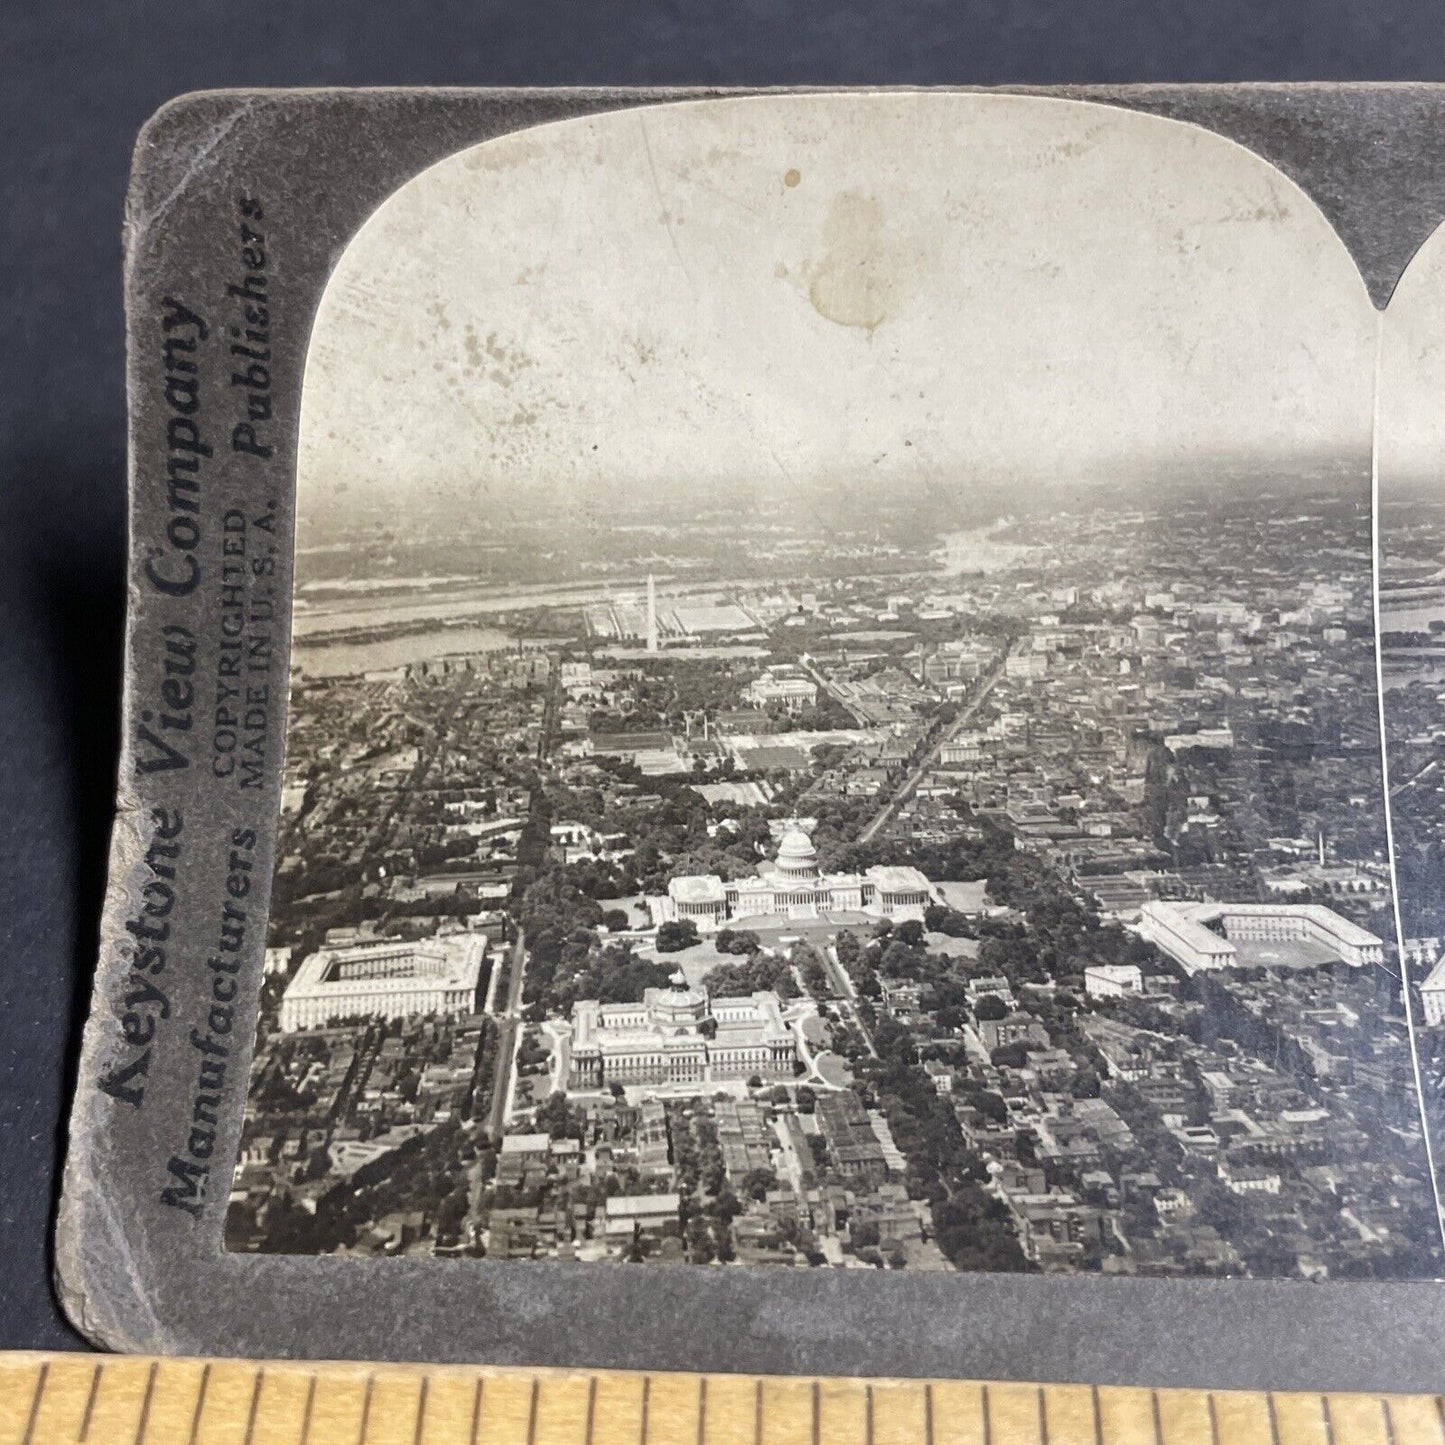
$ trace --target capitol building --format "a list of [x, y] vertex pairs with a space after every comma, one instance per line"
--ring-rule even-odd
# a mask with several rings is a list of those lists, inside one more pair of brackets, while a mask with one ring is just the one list
[[783, 833], [775, 860], [759, 864], [754, 877], [726, 881], [715, 875], [688, 875], [671, 878], [666, 894], [646, 900], [654, 922], [692, 921], [702, 933], [714, 932], [730, 922], [774, 916], [793, 920], [813, 918], [832, 913], [853, 912], [896, 921], [922, 919], [925, 906], [936, 900], [931, 883], [917, 868], [901, 866], [874, 866], [861, 873], [822, 873], [813, 843], [807, 833], [796, 827]]

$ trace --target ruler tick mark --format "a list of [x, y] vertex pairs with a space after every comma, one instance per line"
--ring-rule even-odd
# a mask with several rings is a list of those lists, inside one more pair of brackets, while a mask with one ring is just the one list
[[980, 1400], [982, 1433], [983, 1445], [992, 1445], [992, 1426], [988, 1385], [984, 1384], [981, 1388]]
[[1152, 1421], [1155, 1445], [1164, 1445], [1162, 1427], [1159, 1396], [1157, 1390], [1150, 1390]]
[[821, 1445], [820, 1397], [821, 1385], [818, 1380], [814, 1380], [811, 1389], [811, 1439], [812, 1445]]
[[304, 1408], [302, 1427], [299, 1445], [306, 1445], [309, 1435], [317, 1383], [317, 1377], [314, 1373], [309, 1377], [308, 1390]]
[[188, 1445], [195, 1445], [198, 1438], [199, 1425], [208, 1389], [212, 1366], [208, 1361], [203, 1367], [199, 1384], [196, 1402], [193, 1410], [188, 1440]]
[[931, 1382], [925, 1382], [924, 1389], [924, 1435], [925, 1445], [934, 1445], [934, 1408], [933, 1387]]
[[1393, 1418], [1388, 1398], [1382, 1397], [1380, 1401], [1384, 1428], [1388, 1445], [1396, 1445], [1396, 1437]]
[[642, 1382], [641, 1404], [640, 1411], [639, 1434], [640, 1445], [647, 1445], [649, 1424], [650, 1376], [644, 1375]]
[[476, 1445], [479, 1435], [480, 1414], [483, 1394], [484, 1377], [478, 1376], [476, 1383], [474, 1393], [471, 1417], [471, 1425], [469, 1438], [472, 1445]]
[[874, 1439], [874, 1402], [872, 1385], [868, 1383], [865, 1387], [865, 1445], [873, 1445]]
[[261, 1388], [264, 1375], [264, 1366], [257, 1369], [253, 1381], [243, 1445], [252, 1445], [254, 1435]]
[[534, 1376], [532, 1380], [529, 1402], [529, 1407], [527, 1429], [527, 1445], [535, 1445], [540, 1387], [540, 1377]]
[[754, 1439], [755, 1445], [762, 1445], [763, 1431], [763, 1380], [757, 1379], [755, 1386], [754, 1411]]
[[367, 1375], [360, 1425], [357, 1439], [359, 1445], [364, 1445], [369, 1428], [370, 1415], [375, 1379], [373, 1374]]
[[1325, 1434], [1326, 1445], [1335, 1445], [1335, 1433], [1330, 1404], [1328, 1395], [1320, 1396], [1322, 1417]]
[[1217, 1412], [1214, 1394], [1211, 1392], [1206, 1396], [1209, 1422], [1211, 1445], [1220, 1445]]
[[1049, 1434], [1046, 1392], [1041, 1385], [1036, 1391], [1038, 1433], [1041, 1445], [1049, 1445]]
[[1266, 1393], [1266, 1398], [1271, 1441], [1273, 1445], [1280, 1445], [1280, 1436], [1277, 1415], [1273, 1393]]
[[592, 1445], [593, 1434], [595, 1422], [597, 1383], [597, 1377], [594, 1375], [589, 1378], [588, 1389], [585, 1428], [585, 1445]]
[[[706, 1424], [707, 1382], [706, 1375], [699, 1377], [698, 1404], [698, 1412], [696, 1445], [704, 1445]], [[588, 1445], [590, 1444], [590, 1433]]]
[[1095, 1445], [1103, 1445], [1102, 1414], [1102, 1409], [1100, 1392], [1098, 1386], [1091, 1386], [1091, 1394], [1093, 1425]]
[[147, 1431], [158, 1366], [158, 1362], [152, 1362], [149, 1369], [135, 1436], [135, 1445], [142, 1445]]
[[83, 1442], [87, 1440], [102, 1374], [105, 1367], [101, 1364], [97, 1364], [93, 1374], [78, 1436], [78, 1441]]
[[427, 1403], [429, 1383], [429, 1377], [423, 1374], [420, 1380], [416, 1420], [413, 1438], [413, 1445], [420, 1445], [423, 1432]]
[[47, 1361], [41, 1364], [37, 1377], [28, 1414], [27, 1421], [21, 1445], [30, 1445], [33, 1440], [42, 1399], [48, 1376], [49, 1362]]

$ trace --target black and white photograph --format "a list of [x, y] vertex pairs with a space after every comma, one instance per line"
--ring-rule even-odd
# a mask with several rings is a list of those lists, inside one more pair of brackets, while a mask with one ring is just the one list
[[1389, 767], [1388, 783], [1403, 975], [1409, 982], [1427, 1130], [1436, 1180], [1445, 1157], [1445, 775], [1445, 485], [1445, 417], [1440, 404], [1445, 372], [1445, 235], [1438, 231], [1425, 242], [1404, 273], [1382, 322], [1378, 438], [1379, 617], [1382, 698]]
[[[1396, 904], [1418, 985], [1442, 954], [1439, 898], [1393, 893], [1377, 647], [1372, 472], [1380, 321], [1353, 257], [1315, 202], [1277, 167], [1216, 132], [1124, 108], [1019, 94], [767, 95], [651, 106], [541, 125], [461, 150], [403, 183], [337, 250], [311, 329], [301, 399], [285, 761], [258, 1030], [224, 1232], [231, 1252], [692, 1266], [1339, 1281], [1437, 1278], [1445, 1267], [1425, 1114], [1445, 1115], [1445, 965], [1405, 995]], [[1378, 646], [1387, 661], [1393, 826], [1403, 880], [1441, 871], [1445, 517], [1436, 501], [1386, 537]], [[1429, 1061], [1436, 1102], [1423, 1111], [1416, 1054]], [[1425, 323], [1441, 380], [1443, 316]]]

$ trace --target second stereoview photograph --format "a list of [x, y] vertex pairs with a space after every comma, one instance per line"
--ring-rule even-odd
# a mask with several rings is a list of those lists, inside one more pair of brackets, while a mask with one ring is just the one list
[[[1202, 128], [1102, 105], [995, 93], [762, 96], [656, 106], [545, 125], [462, 150], [402, 184], [342, 248], [314, 321], [302, 401], [287, 752], [260, 1021], [225, 1232], [231, 1251], [760, 1267], [1348, 1280], [1435, 1277], [1445, 1265], [1411, 1029], [1422, 998], [1402, 993], [1377, 680], [1371, 472], [1380, 321], [1349, 252], [1311, 199], [1264, 159]], [[1398, 615], [1401, 783], [1411, 804], [1440, 790], [1438, 623]], [[1399, 607], [1439, 595], [1445, 530], [1404, 537]], [[1412, 907], [1421, 936], [1445, 931], [1440, 902]], [[1411, 854], [1433, 879], [1442, 849], [1434, 833]]]

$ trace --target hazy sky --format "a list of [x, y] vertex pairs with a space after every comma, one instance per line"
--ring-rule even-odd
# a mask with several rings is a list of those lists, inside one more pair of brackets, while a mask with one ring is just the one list
[[1087, 103], [995, 95], [771, 96], [673, 105], [550, 125], [465, 150], [418, 175], [381, 206], [346, 250], [320, 306], [306, 371], [301, 452], [302, 512], [329, 498], [422, 490], [508, 505], [543, 485], [661, 494], [682, 484], [847, 477], [1091, 481], [1134, 453], [1196, 462], [1216, 448], [1236, 455], [1369, 451], [1375, 316], [1350, 256], [1311, 202], [1281, 174], [1232, 142], [1183, 124]]
[[1423, 486], [1436, 488], [1445, 496], [1445, 231], [1442, 227], [1427, 240], [1405, 270], [1385, 312], [1381, 343], [1379, 429], [1379, 468], [1381, 500], [1388, 500], [1393, 492], [1408, 493]]

